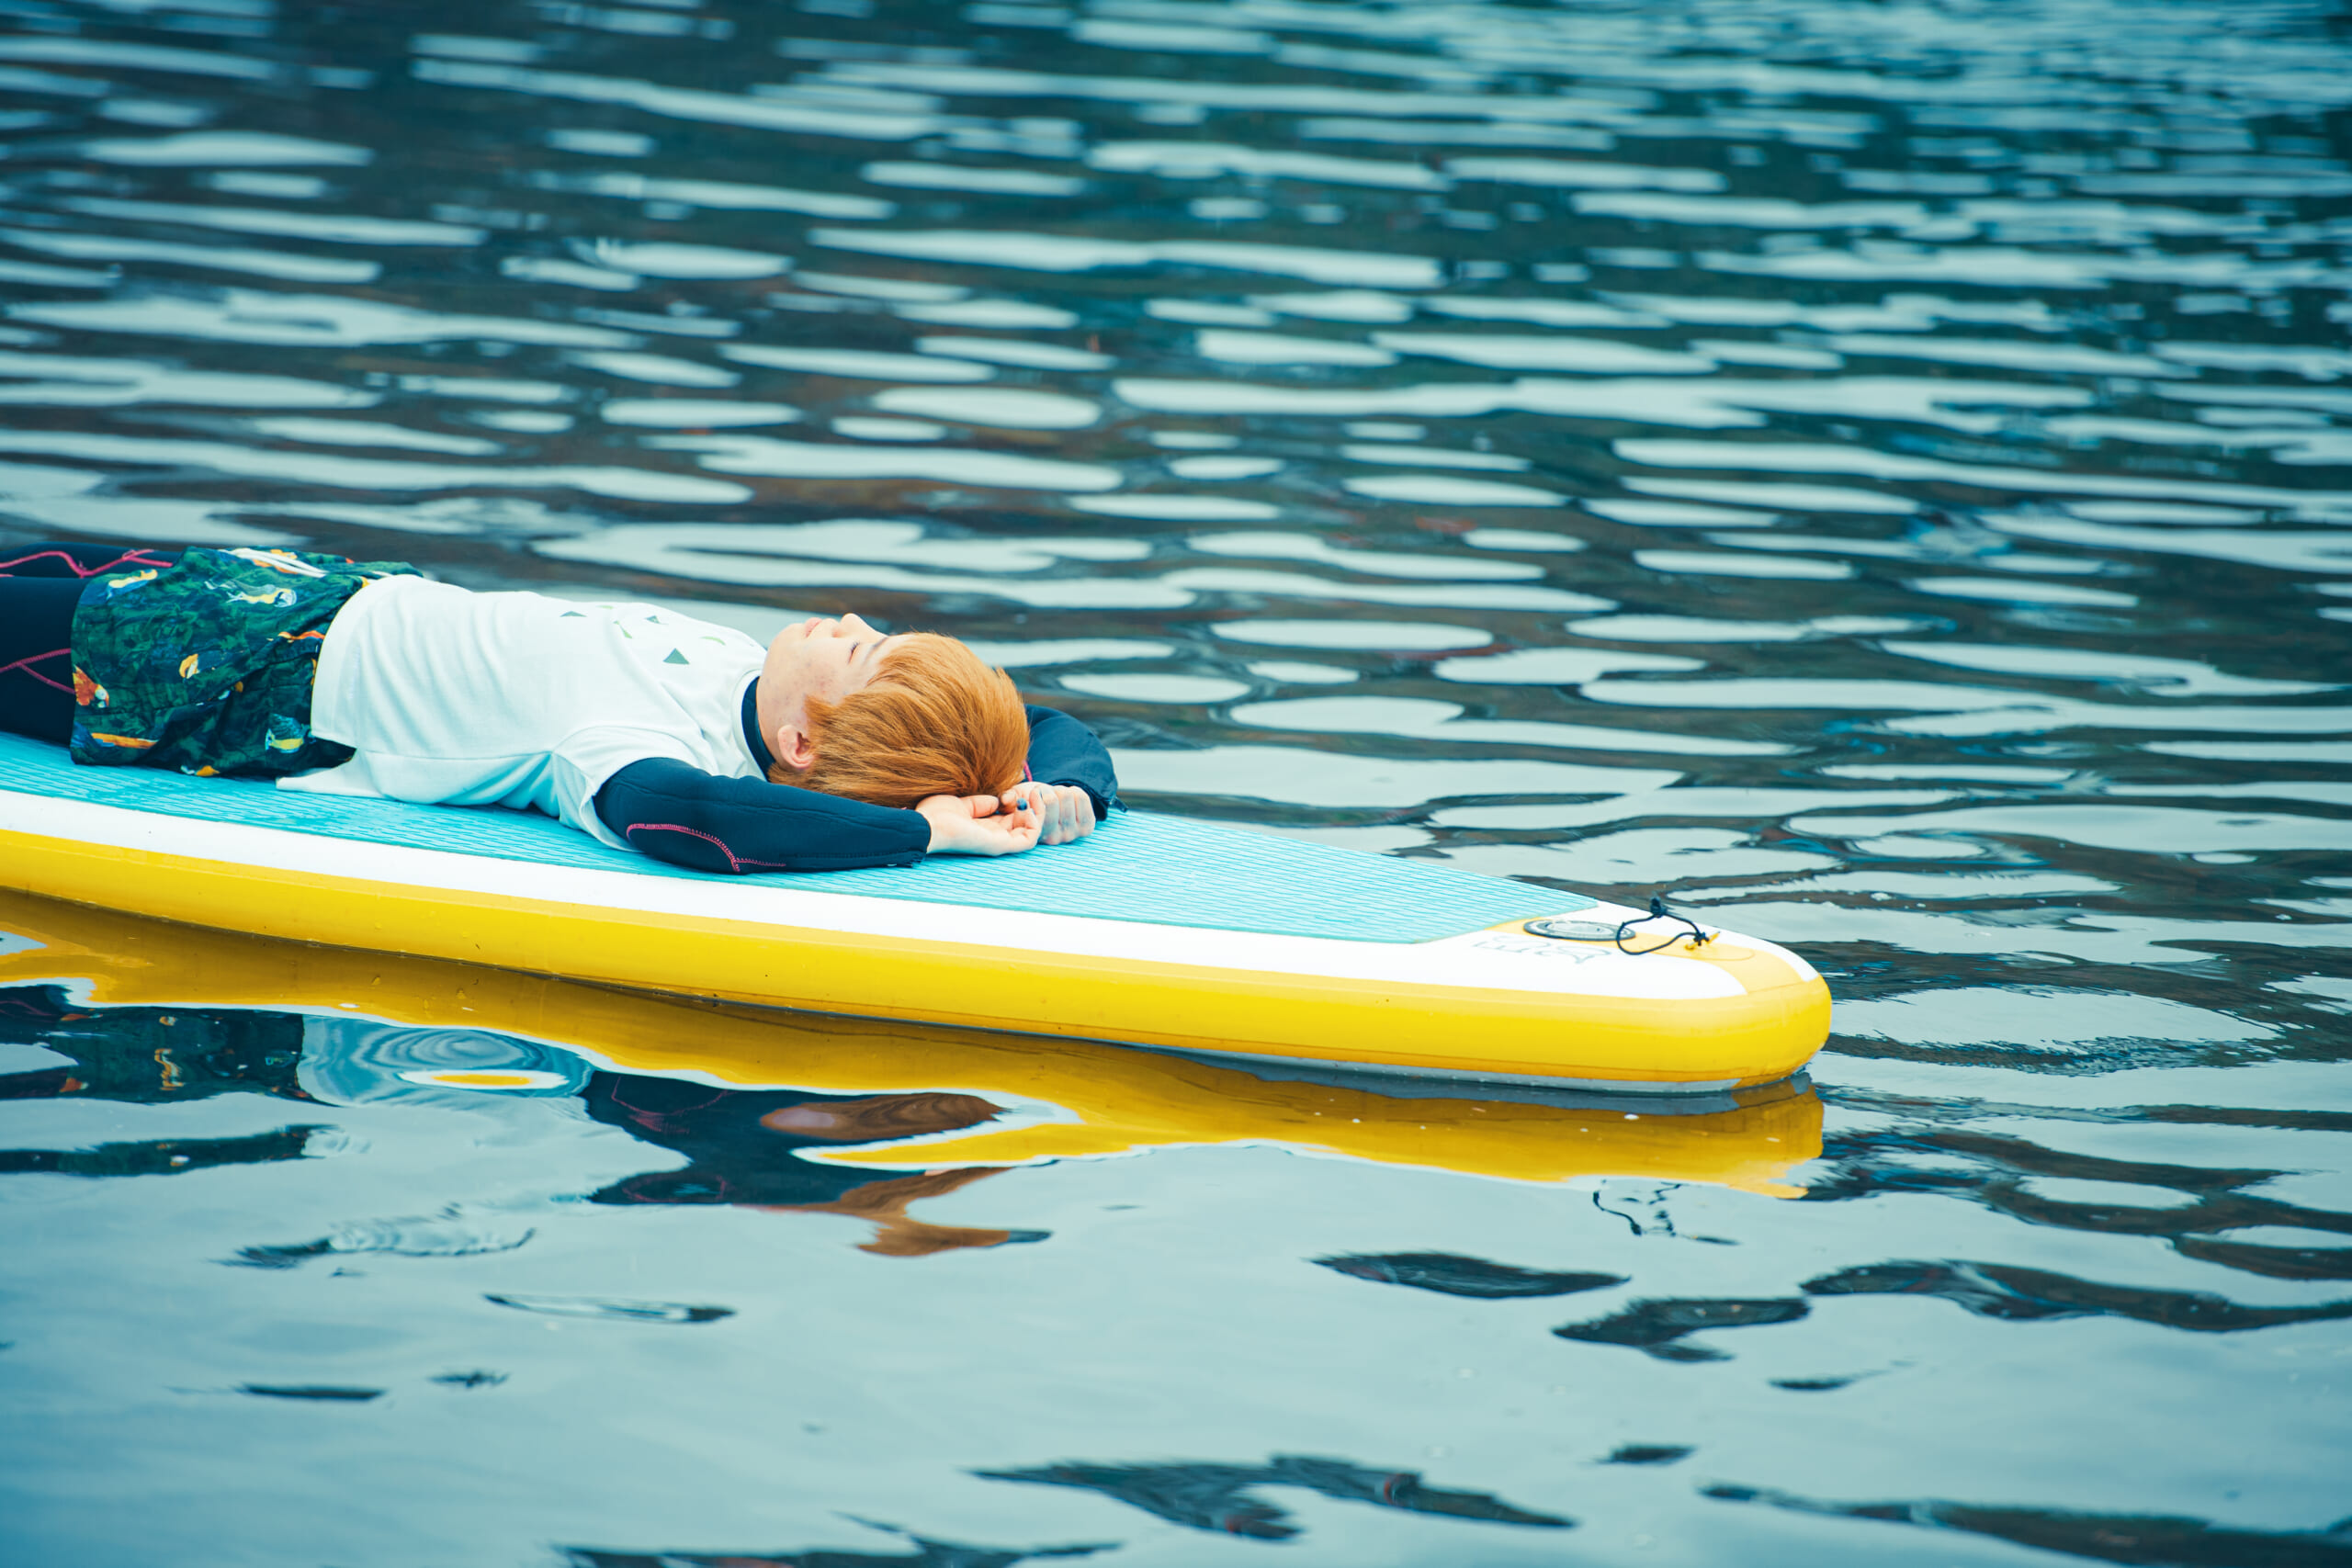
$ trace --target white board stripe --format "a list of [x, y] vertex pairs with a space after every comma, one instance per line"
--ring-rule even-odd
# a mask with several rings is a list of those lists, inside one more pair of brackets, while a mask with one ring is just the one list
[[[649, 919], [712, 919], [797, 931], [948, 943], [1029, 957], [1044, 954], [1182, 965], [1236, 975], [1383, 982], [1401, 987], [1513, 991], [1615, 999], [1692, 1000], [1741, 995], [1739, 981], [1719, 965], [1663, 954], [1632, 957], [1604, 947], [1476, 932], [1423, 943], [1374, 943], [1035, 913], [829, 892], [785, 882], [717, 882], [554, 865], [179, 817], [18, 792], [0, 791], [0, 825], [28, 834], [205, 861], [230, 870], [253, 868], [370, 882], [393, 889], [515, 897]], [[1734, 935], [1738, 944], [1780, 956], [1807, 980], [1811, 966], [1777, 946]], [[1602, 904], [1576, 913], [1580, 919], [1615, 923], [1641, 912]], [[1529, 887], [1531, 912], [1542, 909], [1543, 889]]]

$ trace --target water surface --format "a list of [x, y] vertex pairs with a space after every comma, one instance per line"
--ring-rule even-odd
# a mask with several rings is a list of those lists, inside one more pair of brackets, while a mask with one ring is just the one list
[[1133, 803], [1637, 901], [1655, 892], [1811, 955], [1838, 996], [1837, 1034], [1805, 1087], [1681, 1115], [1289, 1080], [1140, 1054], [849, 1035], [683, 1010], [588, 1017], [538, 982], [378, 970], [12, 902], [0, 909], [6, 1522], [13, 1557], [84, 1563], [1105, 1562], [1556, 1563], [2342, 1563], [2352, 1263], [2352, 41], [2322, 0], [967, 4], [866, 0], [272, 6], [267, 0], [8, 0], [0, 21], [0, 536], [281, 542], [403, 559], [464, 584], [654, 599], [758, 632], [820, 607], [960, 634], [1108, 737]]

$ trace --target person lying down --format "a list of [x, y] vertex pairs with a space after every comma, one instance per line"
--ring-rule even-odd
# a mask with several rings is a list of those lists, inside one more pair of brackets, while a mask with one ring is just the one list
[[1112, 761], [1091, 731], [1069, 715], [1023, 704], [1011, 679], [955, 639], [932, 634], [882, 635], [854, 615], [789, 626], [764, 648], [745, 634], [643, 604], [586, 604], [523, 592], [480, 592], [424, 578], [411, 566], [277, 549], [46, 545], [0, 549], [0, 728], [65, 744], [76, 762], [275, 779], [281, 789], [542, 811], [606, 844], [697, 870], [733, 874], [911, 864], [927, 853], [1000, 855], [1086, 837], [1117, 795]]

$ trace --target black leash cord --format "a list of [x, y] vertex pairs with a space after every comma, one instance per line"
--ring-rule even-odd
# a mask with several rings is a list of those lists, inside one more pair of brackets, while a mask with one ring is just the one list
[[1649, 948], [1635, 949], [1626, 946], [1627, 932], [1634, 926], [1645, 920], [1661, 919], [1678, 921], [1688, 930], [1694, 946], [1702, 946], [1714, 939], [1707, 931], [1687, 918], [1670, 911], [1666, 906], [1661, 897], [1653, 896], [1649, 902], [1648, 914], [1622, 922], [1616, 929], [1614, 941], [1618, 950], [1630, 955], [1640, 955], [1664, 950], [1680, 939], [1680, 932], [1670, 933], [1666, 941]]

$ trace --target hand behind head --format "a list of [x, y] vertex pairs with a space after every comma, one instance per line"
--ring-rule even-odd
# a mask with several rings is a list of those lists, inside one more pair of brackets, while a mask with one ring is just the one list
[[991, 795], [960, 796], [941, 795], [922, 799], [916, 807], [931, 823], [930, 852], [991, 856], [1021, 852], [1036, 843], [1043, 823], [1037, 809], [1023, 803], [1007, 803]]

